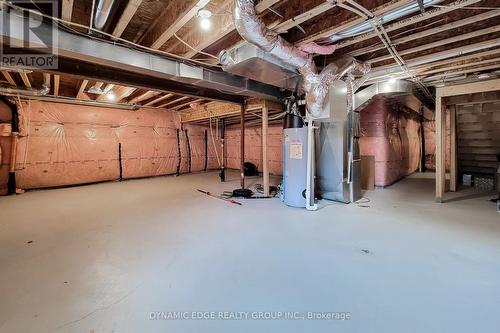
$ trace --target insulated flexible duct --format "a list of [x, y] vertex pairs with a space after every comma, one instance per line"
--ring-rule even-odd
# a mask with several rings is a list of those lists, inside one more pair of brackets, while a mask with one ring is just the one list
[[319, 74], [310, 54], [302, 50], [313, 49], [303, 47], [299, 48], [286, 41], [275, 32], [267, 28], [265, 24], [257, 14], [254, 5], [255, 0], [236, 0], [233, 15], [235, 26], [242, 38], [282, 61], [295, 67], [303, 75], [303, 87], [306, 94], [306, 104], [309, 114], [313, 117], [318, 117], [321, 113], [325, 99], [331, 82], [339, 79], [355, 67], [364, 73], [368, 71], [369, 67], [360, 64], [351, 57], [341, 58], [338, 62], [330, 63]]

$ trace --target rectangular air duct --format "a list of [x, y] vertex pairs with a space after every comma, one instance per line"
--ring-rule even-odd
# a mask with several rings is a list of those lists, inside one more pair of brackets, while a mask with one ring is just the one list
[[300, 74], [296, 71], [294, 67], [279, 60], [250, 43], [246, 43], [231, 50], [224, 50], [220, 56], [220, 60], [223, 65], [226, 72], [236, 75], [242, 76], [250, 79], [286, 89], [295, 90], [300, 82]]

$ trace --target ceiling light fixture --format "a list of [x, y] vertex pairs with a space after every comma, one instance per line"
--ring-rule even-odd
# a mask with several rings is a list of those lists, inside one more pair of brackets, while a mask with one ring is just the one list
[[200, 19], [200, 26], [202, 30], [208, 30], [211, 28], [212, 24], [210, 20], [212, 13], [210, 10], [206, 9], [202, 9], [198, 11], [198, 15], [197, 15]]
[[111, 90], [111, 92], [110, 90], [107, 94], [106, 92], [106, 96], [107, 100], [111, 101], [115, 101], [117, 97], [115, 93], [113, 93], [115, 92]]
[[93, 94], [102, 95], [104, 92], [101, 88], [94, 85], [90, 88], [89, 88], [87, 92]]

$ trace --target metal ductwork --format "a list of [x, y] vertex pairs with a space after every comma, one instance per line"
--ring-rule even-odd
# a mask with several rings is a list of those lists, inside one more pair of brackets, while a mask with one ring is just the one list
[[412, 95], [415, 89], [414, 84], [408, 81], [402, 80], [388, 80], [390, 81], [380, 82], [371, 85], [354, 94], [354, 109], [359, 109], [375, 97], [379, 95], [388, 95], [392, 96], [407, 95]]
[[257, 14], [254, 5], [255, 0], [235, 0], [235, 4], [233, 14], [234, 23], [237, 30], [243, 39], [259, 48], [284, 63], [289, 65], [298, 70], [303, 77], [303, 88], [306, 94], [306, 105], [309, 113], [312, 117], [316, 117], [320, 115], [331, 83], [339, 79], [355, 67], [363, 72], [367, 72], [368, 68], [359, 64], [352, 58], [343, 58], [337, 63], [331, 63], [324, 68], [320, 73], [317, 73], [317, 69], [312, 58], [309, 54], [301, 50], [285, 40], [275, 32], [267, 28], [264, 22]]
[[229, 50], [223, 50], [219, 55], [219, 61], [223, 66], [224, 71], [282, 88], [291, 90], [295, 90], [299, 85], [300, 81], [300, 76], [295, 67], [285, 63], [267, 53], [263, 50], [252, 44], [248, 43], [244, 44], [236, 48]]
[[98, 0], [97, 6], [96, 9], [94, 23], [94, 27], [100, 30], [102, 30], [104, 27], [108, 19], [114, 3], [114, 0]]
[[[126, 85], [133, 87], [163, 91], [199, 98], [237, 103], [243, 103], [245, 97], [252, 97], [277, 100], [284, 94], [279, 88], [249, 79], [174, 58], [129, 48], [96, 39], [74, 34], [58, 28], [57, 24], [44, 21], [37, 26], [37, 35], [50, 36], [57, 36], [57, 43], [46, 51], [57, 55], [58, 67], [49, 69], [54, 73], [62, 73], [112, 83]], [[10, 29], [0, 31], [0, 37], [6, 43], [2, 45], [4, 54], [23, 52], [27, 54], [33, 54], [33, 48], [19, 48], [18, 45], [29, 45], [42, 50], [47, 47], [31, 34], [23, 34], [24, 27], [28, 26], [29, 17], [21, 15], [16, 10], [0, 11], [3, 18]]]

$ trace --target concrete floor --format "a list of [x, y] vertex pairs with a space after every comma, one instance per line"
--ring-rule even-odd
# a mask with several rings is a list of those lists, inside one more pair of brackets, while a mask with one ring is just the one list
[[[223, 185], [218, 183], [216, 173], [163, 177], [26, 193], [20, 196], [0, 198], [0, 332], [368, 332], [498, 332], [500, 325], [500, 217], [493, 204], [486, 200], [492, 196], [466, 192], [455, 195], [452, 201], [441, 205], [433, 202], [433, 179], [408, 178], [386, 189], [365, 193], [371, 202], [361, 205], [330, 204], [315, 212], [284, 207], [279, 200], [247, 200], [241, 207], [198, 194], [196, 187], [216, 192], [237, 187], [236, 174], [229, 176], [233, 180]], [[159, 311], [243, 311], [350, 312], [351, 320], [150, 320], [151, 313]]]

